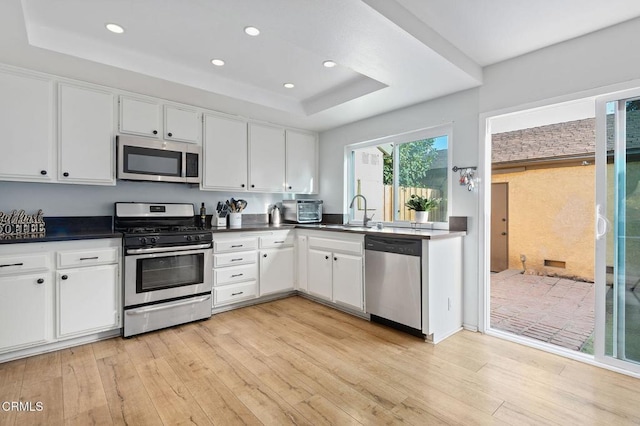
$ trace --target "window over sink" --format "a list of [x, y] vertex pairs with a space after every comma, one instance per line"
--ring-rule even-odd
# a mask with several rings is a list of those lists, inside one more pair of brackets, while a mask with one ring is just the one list
[[[348, 206], [355, 195], [363, 195], [366, 199], [367, 216], [374, 222], [382, 222], [397, 225], [408, 225], [416, 221], [415, 212], [406, 207], [405, 203], [412, 195], [441, 199], [437, 207], [429, 212], [428, 221], [436, 224], [446, 222], [450, 213], [449, 203], [451, 188], [451, 159], [449, 153], [451, 142], [451, 125], [423, 129], [346, 146], [347, 164], [347, 182]], [[350, 222], [362, 222], [365, 211], [365, 201], [359, 196], [353, 203], [353, 208], [348, 209]]]

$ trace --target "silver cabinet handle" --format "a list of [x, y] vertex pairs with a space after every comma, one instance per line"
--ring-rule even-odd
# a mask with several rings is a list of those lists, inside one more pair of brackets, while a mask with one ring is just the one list
[[155, 247], [150, 248], [132, 249], [128, 249], [125, 254], [137, 254], [156, 253], [169, 252], [190, 250], [205, 249], [211, 248], [211, 244], [207, 243], [207, 244], [192, 245], [184, 246]]
[[245, 246], [242, 244], [238, 244], [240, 245], [231, 245], [231, 248], [239, 248]]
[[0, 265], [0, 267], [6, 267], [17, 266], [21, 266], [25, 265], [21, 262], [22, 263], [6, 264]]
[[244, 275], [245, 274], [241, 273], [239, 274], [235, 274], [231, 275], [231, 278], [238, 277], [240, 277]]
[[282, 244], [286, 241], [274, 241], [275, 244]]
[[89, 260], [95, 260], [100, 258], [97, 256], [93, 256], [95, 257], [84, 257], [79, 259], [80, 261]]
[[244, 293], [243, 291], [239, 292], [233, 293], [230, 295], [233, 296], [240, 295]]
[[206, 295], [195, 299], [188, 299], [184, 301], [173, 303], [169, 305], [148, 307], [132, 310], [125, 311], [127, 315], [139, 315], [151, 312], [163, 310], [170, 309], [194, 303], [199, 303], [204, 302], [210, 299], [211, 297], [210, 295]]
[[245, 259], [243, 258], [234, 258], [230, 260], [232, 262], [241, 261]]

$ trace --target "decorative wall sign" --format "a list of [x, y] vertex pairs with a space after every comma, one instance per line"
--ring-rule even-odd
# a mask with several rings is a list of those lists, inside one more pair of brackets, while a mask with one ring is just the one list
[[34, 214], [26, 214], [25, 210], [14, 210], [9, 213], [0, 212], [0, 238], [4, 239], [18, 236], [25, 237], [44, 236], [45, 232], [45, 224], [42, 210], [38, 210], [38, 212]]

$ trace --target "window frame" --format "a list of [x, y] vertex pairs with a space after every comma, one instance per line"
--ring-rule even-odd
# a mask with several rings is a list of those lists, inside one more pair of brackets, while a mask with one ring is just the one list
[[393, 207], [394, 213], [394, 221], [382, 221], [374, 219], [373, 222], [382, 222], [384, 226], [403, 227], [421, 227], [435, 229], [448, 229], [449, 222], [431, 222], [424, 224], [417, 224], [413, 222], [396, 220], [399, 196], [398, 183], [399, 161], [395, 161], [399, 156], [399, 145], [425, 139], [429, 139], [447, 136], [447, 206], [446, 217], [450, 217], [452, 213], [452, 193], [453, 186], [452, 161], [453, 127], [452, 122], [442, 125], [419, 129], [351, 144], [345, 146], [344, 155], [345, 172], [343, 213], [347, 223], [356, 224], [362, 224], [361, 220], [357, 221], [354, 219], [353, 210], [348, 207], [356, 192], [355, 177], [354, 150], [386, 144], [393, 144], [394, 160], [394, 177], [393, 181], [394, 193]]

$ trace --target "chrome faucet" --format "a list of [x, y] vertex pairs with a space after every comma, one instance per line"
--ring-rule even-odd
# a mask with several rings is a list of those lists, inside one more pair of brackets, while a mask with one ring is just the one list
[[366, 227], [368, 223], [372, 218], [367, 217], [367, 202], [366, 198], [362, 195], [360, 194], [356, 194], [353, 198], [349, 206], [349, 208], [353, 208], [354, 206], [355, 200], [360, 197], [364, 200], [364, 207], [363, 222], [363, 226]]

